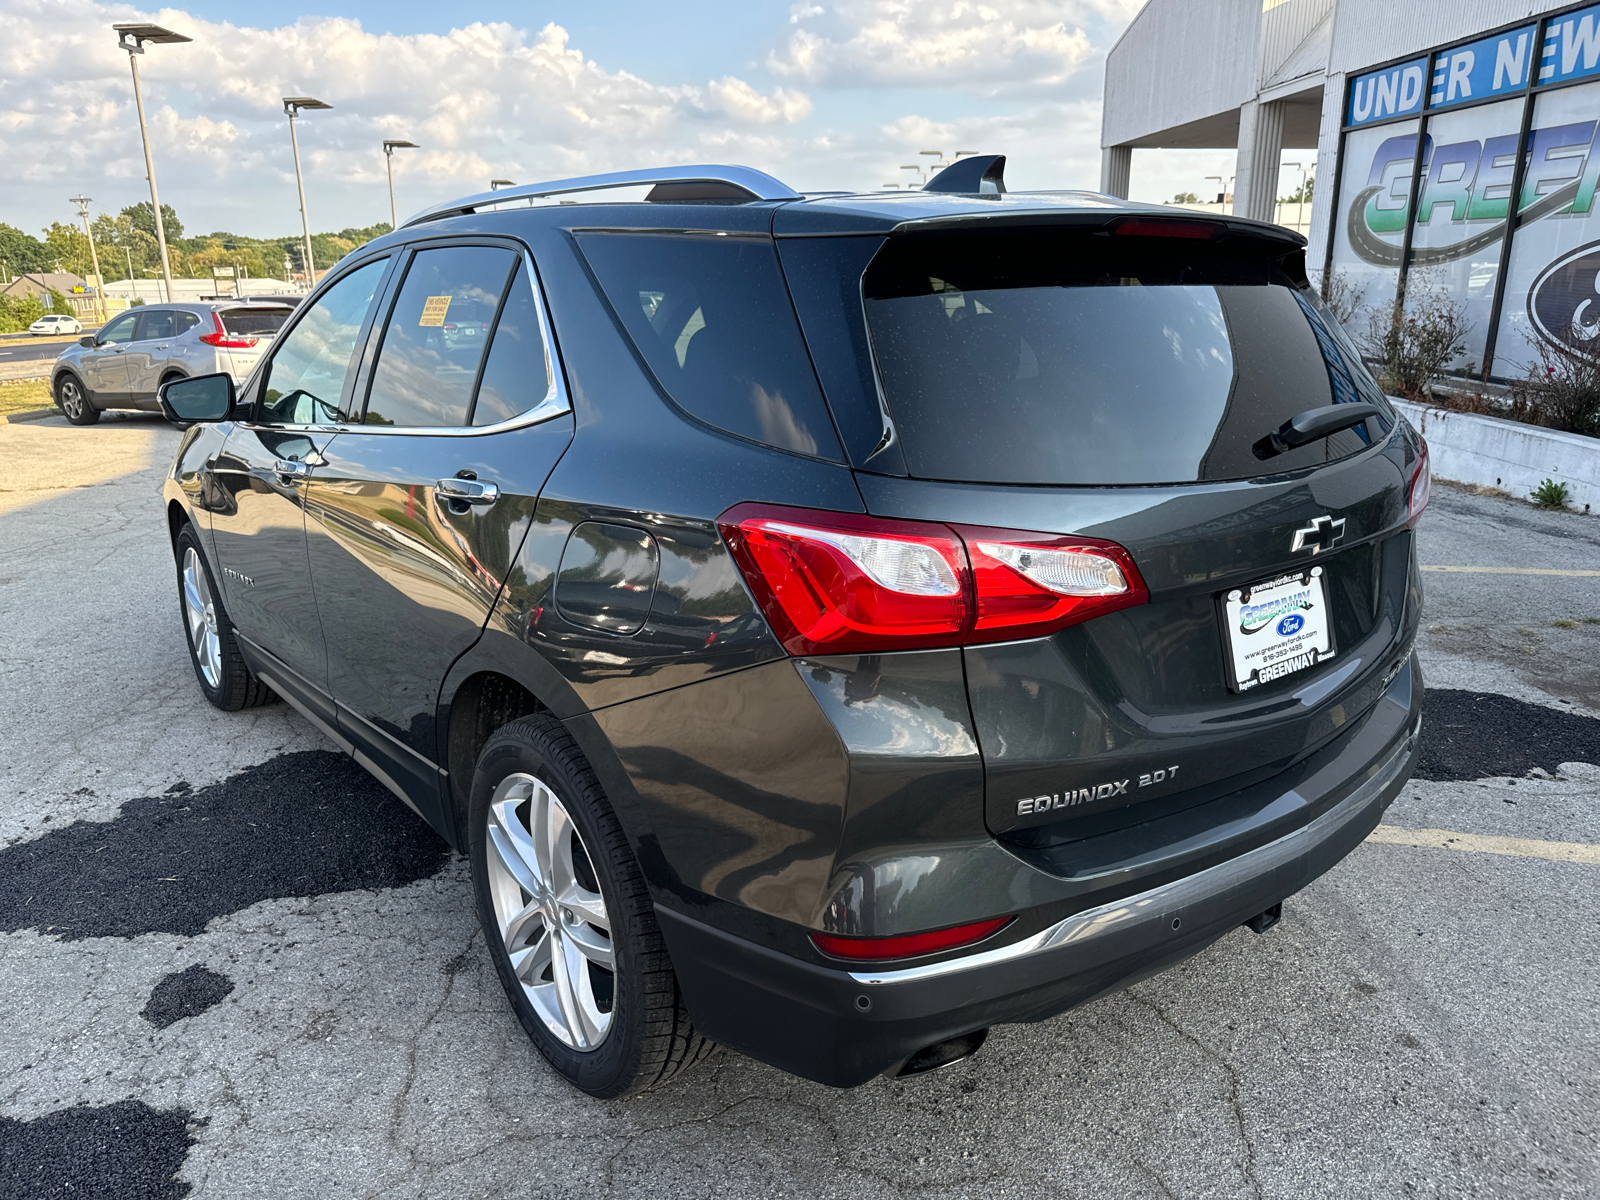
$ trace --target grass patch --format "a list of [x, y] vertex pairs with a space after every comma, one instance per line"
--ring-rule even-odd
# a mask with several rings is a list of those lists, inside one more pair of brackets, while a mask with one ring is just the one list
[[1578, 621], [1564, 618], [1558, 618], [1550, 620], [1549, 624], [1553, 627], [1565, 629], [1572, 629], [1578, 627]]
[[31, 380], [23, 382], [0, 384], [0, 415], [49, 407], [54, 403], [48, 380]]
[[1600, 617], [1592, 616], [1586, 616], [1578, 619], [1585, 625], [1600, 625]]

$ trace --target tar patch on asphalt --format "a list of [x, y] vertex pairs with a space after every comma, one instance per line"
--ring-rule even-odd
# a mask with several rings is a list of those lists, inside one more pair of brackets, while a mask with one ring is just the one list
[[140, 1014], [158, 1029], [164, 1029], [178, 1021], [195, 1016], [218, 1004], [234, 990], [234, 982], [226, 976], [197, 964], [182, 971], [166, 975], [156, 985]]
[[0, 1200], [165, 1200], [189, 1195], [190, 1185], [176, 1178], [195, 1139], [190, 1130], [192, 1114], [181, 1108], [161, 1111], [131, 1100], [100, 1107], [74, 1106], [26, 1122], [0, 1117]]
[[1562, 762], [1582, 762], [1600, 765], [1600, 720], [1537, 705], [1493, 693], [1446, 689], [1424, 691], [1421, 749], [1414, 777], [1438, 781], [1466, 781], [1494, 777], [1523, 777], [1536, 766], [1554, 774]]
[[204, 788], [128, 801], [110, 822], [77, 822], [33, 840], [0, 849], [0, 933], [31, 927], [69, 941], [89, 937], [131, 937], [154, 932], [198, 936], [210, 920], [268, 899], [401, 886], [439, 872], [450, 850], [432, 829], [345, 755], [327, 751], [304, 751], [282, 756]]

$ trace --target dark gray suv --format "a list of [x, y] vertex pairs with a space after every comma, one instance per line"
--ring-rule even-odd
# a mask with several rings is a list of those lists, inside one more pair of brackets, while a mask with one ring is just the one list
[[[249, 381], [196, 377], [162, 389], [168, 415], [191, 422], [165, 487], [181, 604], [200, 687], [224, 710], [285, 698], [469, 857], [485, 940], [519, 1019], [555, 1070], [593, 1095], [620, 1096], [667, 1078], [718, 1042], [833, 1086], [926, 1070], [971, 1054], [994, 1023], [1039, 1021], [1178, 961], [1243, 924], [1264, 932], [1290, 897], [1360, 843], [1408, 778], [1417, 752], [1422, 684], [1412, 649], [1422, 595], [1412, 532], [1429, 497], [1426, 447], [1387, 402], [1306, 280], [1303, 239], [1277, 226], [1148, 208], [1089, 193], [1006, 193], [997, 156], [953, 165], [921, 192], [803, 197], [758, 171], [720, 166], [626, 173], [485, 193], [429, 211], [343, 260], [291, 319]], [[642, 202], [608, 203], [605, 188], [650, 185]]]

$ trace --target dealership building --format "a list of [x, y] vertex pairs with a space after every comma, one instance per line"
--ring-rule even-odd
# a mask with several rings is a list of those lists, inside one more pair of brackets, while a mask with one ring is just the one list
[[1308, 269], [1314, 280], [1330, 272], [1370, 309], [1440, 291], [1462, 306], [1472, 327], [1459, 365], [1503, 379], [1523, 375], [1541, 343], [1600, 354], [1600, 144], [1600, 3], [1578, 6], [1504, 0], [1460, 0], [1403, 5], [1373, 0], [1149, 0], [1107, 58], [1102, 139], [1102, 190], [1126, 197], [1135, 148], [1235, 148], [1234, 213], [1272, 220], [1283, 152], [1315, 150], [1319, 170], [1309, 227]]

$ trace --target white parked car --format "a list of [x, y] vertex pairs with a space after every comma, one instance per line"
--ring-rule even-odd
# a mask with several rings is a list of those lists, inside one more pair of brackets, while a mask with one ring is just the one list
[[77, 334], [82, 332], [83, 325], [73, 316], [52, 313], [44, 316], [29, 326], [29, 333], [36, 336]]

